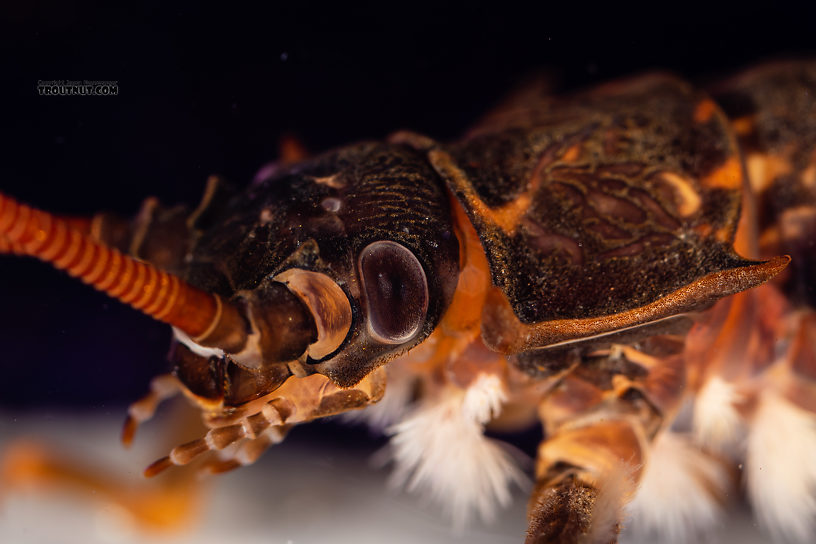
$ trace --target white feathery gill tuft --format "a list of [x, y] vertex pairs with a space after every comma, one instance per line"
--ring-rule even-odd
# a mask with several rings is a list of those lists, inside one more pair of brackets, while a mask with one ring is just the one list
[[692, 425], [694, 434], [698, 443], [707, 448], [719, 451], [728, 449], [736, 444], [744, 427], [742, 419], [736, 407], [744, 400], [742, 395], [736, 390], [736, 386], [717, 376], [712, 376], [704, 385], [695, 399]]
[[746, 486], [757, 517], [761, 524], [777, 537], [796, 542], [813, 542], [813, 536], [816, 532], [816, 415], [797, 407], [772, 390], [761, 393], [748, 438], [745, 467]]
[[426, 495], [444, 507], [451, 516], [455, 527], [462, 530], [475, 511], [485, 520], [493, 520], [498, 506], [507, 506], [511, 501], [511, 485], [526, 485], [526, 478], [510, 454], [496, 441], [486, 438], [483, 433], [485, 424], [498, 415], [506, 397], [500, 377], [490, 374], [480, 374], [466, 390], [449, 385], [421, 401], [418, 406], [399, 423], [390, 428], [392, 455], [396, 465], [392, 478], [392, 483]]
[[666, 431], [657, 436], [653, 444], [635, 497], [626, 509], [630, 520], [628, 527], [632, 534], [647, 541], [680, 543], [689, 542], [715, 528], [722, 518], [724, 497], [731, 486], [728, 473], [722, 462], [698, 449], [686, 436]]

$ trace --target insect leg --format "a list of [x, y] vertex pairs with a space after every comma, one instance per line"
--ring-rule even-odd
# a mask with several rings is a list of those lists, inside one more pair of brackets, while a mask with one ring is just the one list
[[261, 400], [263, 405], [252, 403], [245, 410], [244, 414], [216, 415], [208, 418], [206, 422], [211, 428], [204, 437], [175, 447], [169, 455], [156, 461], [145, 470], [145, 476], [153, 476], [172, 466], [185, 465], [207, 452], [222, 450], [246, 438], [254, 441], [264, 434], [274, 442], [280, 442], [291, 425], [329, 416], [364, 407], [381, 399], [385, 389], [385, 371], [382, 367], [370, 374], [354, 387], [342, 389], [321, 374], [315, 374], [302, 378], [291, 378], [277, 390]]
[[536, 466], [536, 483], [528, 510], [529, 525], [527, 542], [575, 542], [584, 539], [593, 542], [615, 542], [621, 528], [624, 506], [633, 496], [652, 442], [661, 428], [666, 414], [677, 408], [685, 381], [680, 355], [671, 352], [683, 347], [672, 336], [654, 338], [649, 345], [638, 346], [644, 351], [618, 346], [584, 355], [580, 365], [557, 386], [541, 403], [539, 413], [544, 424], [546, 438], [539, 447]]
[[[181, 466], [186, 465], [203, 454], [212, 451], [220, 451], [250, 436], [245, 425], [241, 423], [213, 428], [203, 437], [175, 447], [171, 451], [169, 455], [156, 461], [145, 470], [145, 476], [151, 477], [172, 466]], [[284, 433], [274, 427], [266, 431], [270, 433], [278, 434], [278, 441], [282, 440]]]
[[290, 427], [286, 426], [283, 427], [272, 427], [255, 438], [246, 440], [233, 452], [221, 458], [215, 458], [210, 460], [199, 470], [203, 473], [215, 474], [226, 472], [234, 469], [252, 464], [258, 460], [261, 456], [269, 447], [282, 441], [285, 433]]
[[146, 396], [130, 405], [128, 409], [128, 415], [123, 426], [121, 441], [126, 445], [130, 445], [133, 439], [135, 433], [139, 425], [152, 418], [159, 404], [163, 401], [181, 392], [182, 386], [175, 376], [168, 374], [155, 377], [151, 382], [150, 387], [150, 391]]
[[527, 542], [577, 542], [582, 537], [593, 542], [614, 542], [620, 529], [622, 507], [633, 490], [635, 477], [644, 459], [646, 438], [636, 424], [625, 419], [601, 421], [563, 430], [544, 441], [539, 448], [536, 472], [537, 483], [533, 491], [528, 511], [529, 525]]

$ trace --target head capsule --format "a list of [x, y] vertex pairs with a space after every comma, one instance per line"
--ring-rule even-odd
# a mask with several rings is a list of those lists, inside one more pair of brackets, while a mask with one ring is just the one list
[[270, 176], [254, 183], [248, 190], [229, 199], [213, 198], [191, 218], [195, 235], [181, 276], [194, 286], [215, 293], [244, 310], [249, 326], [247, 346], [239, 353], [226, 353], [201, 346], [177, 333], [184, 346], [176, 349], [173, 356], [177, 374], [196, 395], [216, 401], [221, 396], [227, 405], [245, 402], [248, 392], [260, 397], [292, 375], [323, 374], [342, 387], [351, 387], [383, 363], [417, 345], [432, 332], [451, 300], [458, 278], [459, 249], [445, 187], [422, 153], [401, 145], [362, 143], [329, 153], [291, 167], [275, 169]]

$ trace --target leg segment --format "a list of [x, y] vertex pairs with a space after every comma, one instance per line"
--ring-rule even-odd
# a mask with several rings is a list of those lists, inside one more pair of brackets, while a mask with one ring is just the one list
[[266, 432], [254, 439], [250, 439], [245, 441], [233, 452], [220, 458], [215, 458], [211, 459], [201, 467], [200, 472], [203, 473], [214, 474], [221, 473], [252, 464], [259, 459], [264, 452], [272, 445], [280, 442], [283, 437], [281, 431], [285, 432], [288, 427], [283, 429], [273, 428], [269, 430], [278, 432]]
[[622, 508], [634, 492], [634, 482], [643, 463], [646, 438], [637, 422], [624, 419], [592, 422], [585, 425], [563, 430], [543, 442], [539, 449], [536, 471], [537, 482], [528, 511], [530, 522], [527, 543], [557, 542], [562, 543], [585, 542], [615, 542], [621, 527]]
[[546, 438], [539, 447], [536, 468], [536, 483], [528, 510], [529, 524], [527, 542], [588, 543], [615, 543], [622, 526], [624, 506], [633, 496], [653, 439], [661, 429], [665, 417], [677, 409], [685, 384], [681, 357], [676, 353], [683, 345], [672, 337], [652, 339], [635, 348], [616, 345], [582, 356], [580, 365], [546, 396], [538, 411], [544, 425]]
[[207, 417], [205, 423], [211, 428], [205, 436], [174, 448], [169, 455], [156, 461], [145, 470], [145, 476], [153, 476], [172, 466], [186, 465], [203, 454], [213, 451], [220, 451], [243, 440], [247, 440], [239, 449], [233, 460], [245, 465], [254, 462], [268, 445], [282, 441], [291, 425], [329, 416], [364, 407], [381, 400], [385, 389], [385, 370], [381, 367], [352, 388], [341, 389], [324, 376], [316, 374], [301, 378], [291, 378], [273, 393], [256, 401], [248, 403], [236, 412], [227, 415], [219, 413]]
[[136, 431], [139, 425], [152, 418], [159, 404], [163, 401], [176, 395], [181, 391], [183, 387], [175, 377], [169, 374], [156, 376], [151, 382], [150, 387], [150, 391], [146, 396], [130, 405], [128, 411], [128, 415], [123, 427], [121, 440], [127, 447], [131, 444]]

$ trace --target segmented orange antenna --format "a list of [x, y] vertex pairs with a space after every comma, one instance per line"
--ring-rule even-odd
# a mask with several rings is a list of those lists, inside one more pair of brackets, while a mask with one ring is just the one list
[[[92, 227], [95, 219], [79, 217], [61, 217], [69, 227], [78, 230], [82, 233], [91, 235], [95, 239], [92, 234]], [[26, 255], [26, 251], [21, 244], [14, 243], [0, 234], [0, 254]]]
[[118, 300], [126, 303], [152, 317], [176, 327], [200, 344], [220, 348], [230, 353], [237, 353], [245, 346], [247, 335], [245, 321], [236, 307], [223, 301], [218, 295], [211, 294], [191, 286], [176, 276], [160, 270], [153, 266], [130, 257], [93, 239], [90, 235], [66, 220], [19, 203], [0, 192], [0, 252], [30, 255], [45, 261]]
[[12, 254], [19, 255], [24, 254], [23, 248], [18, 244], [14, 243], [2, 236], [0, 236], [0, 254]]

